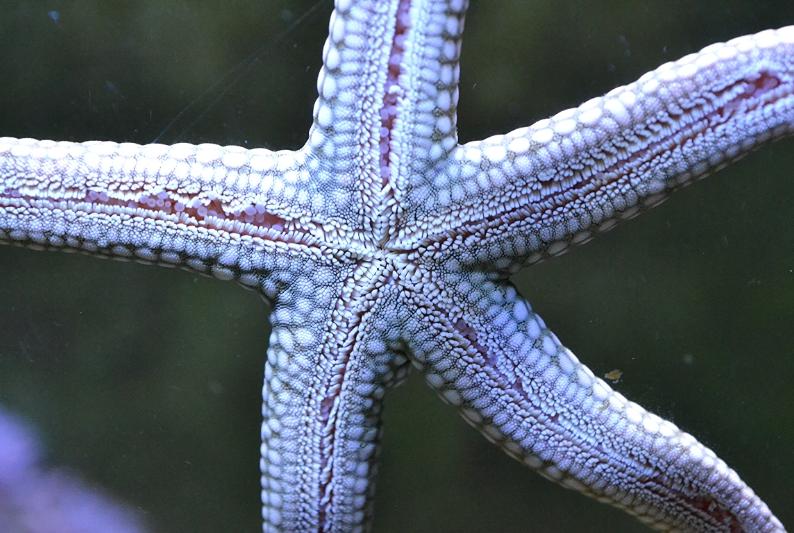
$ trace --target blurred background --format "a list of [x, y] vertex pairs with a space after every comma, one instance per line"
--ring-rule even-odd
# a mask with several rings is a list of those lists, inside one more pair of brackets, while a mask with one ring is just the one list
[[[153, 531], [260, 531], [258, 453], [262, 372], [268, 333], [266, 305], [254, 294], [232, 285], [184, 272], [84, 257], [0, 247], [0, 404], [36, 425], [51, 463], [73, 469], [143, 515]], [[794, 527], [794, 327], [794, 140], [768, 146], [726, 170], [675, 195], [667, 204], [568, 254], [521, 272], [514, 280], [555, 333], [598, 375], [620, 369], [619, 391], [696, 435], [736, 469], [789, 527]], [[0, 134], [65, 140], [182, 141], [288, 148], [301, 146], [307, 131], [331, 2], [236, 0], [231, 2], [138, 0], [133, 2], [26, 0], [3, 0], [0, 22]], [[794, 4], [789, 1], [490, 1], [471, 6], [464, 43], [459, 126], [461, 141], [473, 140], [524, 126], [640, 77], [643, 72], [720, 40], [794, 22]], [[431, 393], [417, 374], [387, 398], [385, 435], [376, 506], [375, 531], [644, 531], [632, 518], [540, 479], [491, 446]]]

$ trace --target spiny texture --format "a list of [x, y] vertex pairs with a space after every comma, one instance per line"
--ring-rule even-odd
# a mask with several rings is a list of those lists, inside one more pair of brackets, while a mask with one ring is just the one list
[[308, 143], [295, 153], [207, 145], [147, 146], [1, 139], [0, 144], [0, 240], [40, 248], [70, 248], [96, 254], [190, 268], [257, 289], [272, 302], [272, 332], [265, 370], [261, 462], [264, 530], [345, 531], [366, 529], [371, 522], [383, 395], [414, 365], [445, 401], [458, 407], [465, 419], [513, 457], [552, 480], [623, 509], [657, 529], [708, 531], [781, 531], [783, 526], [737, 474], [693, 437], [615, 392], [566, 349], [507, 280], [519, 267], [561, 253], [664, 199], [667, 193], [794, 129], [794, 26], [713, 46], [645, 75], [636, 82], [529, 127], [459, 146], [456, 129], [460, 49], [466, 1], [338, 0], [331, 20]]

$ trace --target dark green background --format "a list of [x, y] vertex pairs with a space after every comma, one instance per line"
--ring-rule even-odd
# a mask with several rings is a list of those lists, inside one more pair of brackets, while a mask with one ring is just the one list
[[[143, 512], [157, 531], [259, 531], [258, 445], [261, 375], [268, 331], [266, 305], [254, 294], [228, 284], [183, 272], [76, 256], [2, 247], [0, 251], [0, 403], [31, 419], [42, 432], [52, 463], [72, 467]], [[794, 140], [767, 147], [725, 171], [676, 195], [669, 203], [567, 255], [522, 272], [515, 281], [562, 340], [599, 375], [618, 367], [625, 374], [617, 389], [693, 433], [733, 466], [789, 527], [794, 527], [794, 327]], [[286, 29], [314, 3], [277, 1], [85, 1], [3, 0], [0, 21], [0, 134], [74, 140], [152, 141], [172, 118], [215, 83], [217, 89], [191, 109], [162, 139], [281, 148], [298, 147], [306, 136], [330, 5], [324, 1], [298, 28]], [[460, 124], [462, 140], [477, 139], [528, 124], [637, 78], [643, 72], [716, 41], [794, 22], [792, 1], [498, 1], [476, 2], [469, 15], [464, 46]], [[635, 531], [643, 528], [622, 514], [541, 479], [497, 451], [433, 396], [417, 374], [387, 399], [385, 444], [376, 507], [377, 531]], [[223, 76], [257, 49], [257, 59], [229, 80]]]

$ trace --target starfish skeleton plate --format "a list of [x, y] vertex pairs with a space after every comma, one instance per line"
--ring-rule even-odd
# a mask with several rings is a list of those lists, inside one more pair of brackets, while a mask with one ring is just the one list
[[[600, 132], [586, 129], [594, 124], [601, 124], [599, 120], [608, 115], [615, 124], [618, 133], [612, 132], [610, 138], [622, 132], [619, 126], [629, 128], [634, 95], [630, 90], [617, 93], [576, 113], [559, 115], [551, 123], [542, 124], [509, 138], [507, 141], [485, 143], [485, 148], [479, 152], [477, 146], [469, 145], [477, 153], [467, 155], [464, 149], [461, 161], [469, 162], [468, 168], [465, 164], [453, 180], [447, 180], [447, 186], [440, 182], [422, 181], [404, 186], [392, 185], [391, 180], [401, 176], [425, 175], [415, 168], [407, 172], [392, 172], [389, 165], [399, 166], [400, 151], [406, 148], [399, 143], [414, 142], [400, 137], [400, 108], [398, 105], [396, 115], [389, 112], [379, 118], [364, 120], [372, 131], [378, 131], [378, 136], [371, 137], [368, 146], [372, 147], [372, 143], [385, 148], [382, 152], [385, 161], [391, 164], [368, 166], [369, 184], [378, 185], [380, 180], [384, 186], [371, 190], [351, 188], [351, 181], [333, 182], [329, 190], [316, 197], [310, 193], [318, 181], [310, 181], [309, 193], [302, 196], [300, 186], [291, 192], [289, 184], [278, 193], [286, 195], [273, 204], [255, 202], [242, 203], [235, 198], [226, 198], [211, 189], [209, 192], [199, 187], [197, 191], [181, 190], [181, 182], [172, 187], [167, 184], [157, 190], [136, 190], [133, 196], [115, 197], [105, 185], [95, 187], [84, 185], [84, 195], [75, 197], [80, 206], [68, 205], [67, 210], [85, 211], [82, 203], [104, 208], [97, 209], [108, 214], [114, 209], [142, 210], [141, 219], [168, 223], [169, 217], [176, 213], [185, 213], [181, 223], [200, 228], [210, 226], [213, 230], [268, 241], [269, 239], [279, 243], [278, 246], [312, 250], [316, 248], [323, 248], [321, 255], [308, 252], [310, 258], [321, 258], [316, 268], [310, 270], [320, 277], [325, 269], [322, 264], [329, 267], [333, 273], [338, 269], [337, 261], [351, 269], [351, 274], [338, 280], [335, 277], [315, 279], [310, 287], [300, 290], [301, 296], [316, 293], [318, 287], [329, 287], [345, 296], [338, 300], [342, 305], [329, 308], [329, 313], [338, 313], [331, 322], [342, 331], [332, 329], [324, 333], [324, 341], [317, 346], [337, 346], [350, 348], [350, 354], [344, 355], [345, 350], [332, 350], [326, 357], [341, 357], [337, 362], [344, 371], [337, 375], [338, 383], [332, 379], [318, 390], [326, 390], [331, 392], [317, 398], [319, 409], [317, 409], [323, 424], [337, 416], [337, 413], [345, 413], [338, 403], [344, 400], [345, 396], [336, 389], [345, 384], [355, 384], [354, 376], [347, 374], [348, 365], [357, 362], [356, 349], [364, 350], [368, 344], [362, 342], [368, 336], [358, 337], [358, 321], [365, 325], [368, 317], [396, 316], [400, 325], [385, 328], [383, 337], [387, 340], [379, 342], [378, 349], [362, 360], [378, 360], [375, 354], [384, 353], [383, 379], [391, 378], [389, 364], [394, 364], [390, 354], [388, 364], [385, 350], [406, 353], [418, 366], [433, 367], [435, 354], [458, 351], [458, 360], [470, 360], [478, 368], [498, 368], [503, 364], [515, 365], [514, 373], [519, 366], [514, 357], [526, 357], [540, 349], [535, 355], [540, 358], [552, 358], [553, 364], [546, 362], [522, 363], [531, 365], [540, 364], [539, 372], [561, 372], [564, 376], [576, 376], [576, 386], [586, 385], [594, 389], [586, 398], [599, 397], [601, 400], [609, 400], [599, 412], [611, 413], [612, 409], [623, 414], [617, 424], [636, 425], [641, 430], [663, 434], [665, 438], [677, 438], [675, 449], [689, 449], [689, 460], [708, 460], [709, 454], [687, 437], [678, 435], [671, 426], [638, 410], [633, 404], [624, 404], [622, 398], [599, 390], [604, 385], [582, 369], [576, 369], [574, 356], [558, 346], [555, 338], [547, 332], [534, 315], [503, 282], [501, 272], [509, 272], [528, 257], [530, 262], [535, 258], [532, 256], [532, 248], [544, 251], [541, 255], [553, 254], [564, 250], [563, 242], [585, 240], [591, 236], [568, 226], [559, 237], [553, 232], [545, 236], [542, 231], [535, 234], [538, 241], [534, 245], [528, 236], [533, 233], [536, 223], [522, 226], [531, 214], [525, 207], [555, 196], [554, 186], [549, 192], [541, 187], [537, 189], [539, 196], [533, 196], [532, 187], [540, 182], [555, 184], [555, 174], [543, 174], [546, 171], [552, 172], [545, 166], [535, 168], [541, 172], [532, 174], [532, 179], [542, 174], [538, 181], [527, 181], [529, 178], [520, 173], [523, 164], [537, 164], [537, 161], [520, 162], [522, 151], [557, 144], [565, 151], [564, 143], [559, 142], [560, 138], [580, 131], [596, 136]], [[350, 505], [359, 505], [348, 502], [348, 508], [340, 503], [349, 495], [333, 484], [345, 480], [345, 475], [332, 475], [315, 479], [312, 474], [296, 492], [303, 497], [315, 490], [343, 500], [330, 499], [313, 510], [288, 504], [283, 509], [271, 501], [284, 489], [265, 490], [265, 499], [269, 506], [266, 511], [266, 519], [299, 527], [315, 527], [317, 524], [344, 528], [348, 523], [344, 521], [361, 519], [356, 513], [350, 512]], [[790, 82], [788, 71], [775, 64], [752, 77], [744, 77], [727, 87], [728, 93], [717, 95], [726, 99], [704, 116], [719, 123], [740, 115], [742, 111], [752, 111], [755, 98], [775, 98], [771, 101], [783, 109], [779, 118], [784, 121], [791, 109], [784, 106], [791, 97], [786, 88]], [[566, 432], [558, 428], [565, 427], [566, 406], [562, 403], [554, 407], [554, 397], [568, 394], [566, 387], [574, 387], [573, 381], [558, 385], [561, 390], [545, 389], [550, 383], [559, 383], [557, 377], [542, 376], [541, 374], [522, 376], [521, 373], [505, 381], [507, 369], [495, 370], [496, 374], [487, 376], [497, 384], [496, 391], [506, 394], [524, 408], [529, 408], [536, 393], [551, 401], [551, 412], [546, 412], [547, 407], [536, 406], [539, 410], [517, 415], [536, 421], [528, 424], [530, 429], [550, 424], [558, 430], [552, 430], [550, 436], [566, 436]], [[510, 429], [510, 437], [505, 437], [505, 425], [512, 422], [488, 411], [475, 412], [486, 408], [473, 403], [479, 398], [469, 398], [465, 394], [469, 388], [455, 381], [455, 388], [447, 380], [460, 379], [460, 375], [449, 376], [449, 367], [427, 372], [427, 379], [441, 389], [442, 396], [452, 403], [461, 406], [469, 420], [483, 430], [492, 439], [502, 441], [502, 445], [514, 455], [520, 452], [516, 445], [521, 440], [515, 428]], [[250, 158], [241, 162], [241, 151], [222, 152], [215, 148], [207, 147], [200, 155], [206, 162], [220, 161], [228, 169], [250, 168], [254, 173], [239, 173], [236, 178], [251, 183], [252, 176], [268, 178], [267, 170], [276, 168], [286, 183], [303, 183], [300, 170], [302, 167], [290, 167], [289, 164], [274, 163], [262, 152], [252, 152]], [[670, 523], [687, 524], [687, 522], [674, 522], [686, 519], [686, 509], [691, 520], [716, 520], [724, 525], [732, 520], [744, 520], [746, 518], [737, 514], [732, 506], [722, 507], [716, 496], [707, 491], [704, 494], [695, 491], [696, 495], [676, 500], [678, 492], [667, 493], [669, 498], [681, 506], [681, 514], [673, 514], [665, 519]], [[207, 257], [195, 257], [183, 250], [170, 258], [163, 258], [160, 254], [168, 252], [169, 246], [139, 246], [131, 252], [137, 254], [140, 260], [193, 261], [191, 264], [196, 270], [212, 270], [217, 277], [244, 276], [246, 272], [277, 271], [286, 267], [264, 265], [253, 269], [233, 267], [239, 256], [231, 258], [231, 263], [221, 261], [220, 254], [216, 262], [207, 262]], [[9, 219], [14, 219], [14, 208], [27, 207], [30, 202], [52, 202], [53, 198], [37, 197], [37, 188], [25, 182], [20, 187], [15, 180], [26, 179], [24, 173], [13, 171], [3, 178], [7, 180], [4, 197], [7, 204], [0, 204], [6, 208], [0, 213], [10, 213]], [[660, 463], [670, 467], [677, 465], [673, 459], [653, 456], [639, 451], [642, 461], [629, 449], [625, 451], [625, 458], [601, 459], [607, 466], [614, 460], [630, 472], [647, 471], [644, 475], [653, 481], [658, 481]], [[278, 350], [278, 346], [301, 345], [316, 340], [313, 331], [304, 331], [311, 328], [298, 327], [297, 322], [291, 329], [276, 333], [276, 343], [271, 342], [271, 367], [289, 366], [290, 360], [279, 360], [293, 349]], [[566, 476], [578, 464], [574, 459], [571, 465], [557, 456], [543, 457], [544, 453], [533, 447], [535, 453], [522, 455], [522, 459], [530, 465], [542, 469], [546, 476], [566, 479], [568, 484], [578, 488], [578, 482]], [[490, 186], [503, 187], [507, 196], [512, 198], [503, 212], [492, 217], [477, 215], [478, 205], [467, 203], [467, 195], [474, 193], [486, 196]], [[421, 25], [418, 22], [423, 18], [420, 3], [413, 6], [403, 4], [405, 21], [396, 25], [397, 33], [404, 35], [410, 47], [413, 30], [421, 34]], [[402, 88], [400, 61], [393, 61], [397, 66], [391, 69], [392, 79], [387, 75], [385, 80], [386, 96], [381, 96], [384, 108], [396, 105], [391, 98], [408, 98], [400, 92]], [[314, 220], [315, 215], [305, 215], [319, 208], [314, 204], [319, 201], [321, 211], [325, 202], [334, 203], [328, 197], [341, 202], [345, 216], [323, 220]], [[338, 131], [345, 124], [334, 121], [337, 108], [320, 106], [316, 111], [316, 120], [320, 127], [314, 131], [332, 128]], [[167, 175], [189, 180], [190, 172], [183, 173], [178, 169], [179, 162], [193, 155], [192, 148], [181, 147], [169, 152], [177, 162]], [[279, 450], [283, 451], [296, 443], [314, 440], [305, 436], [289, 436], [285, 449], [278, 444], [272, 444], [264, 451], [273, 455], [269, 459], [275, 466], [284, 459], [277, 457]], [[393, 299], [405, 299], [404, 293], [412, 294], [404, 282], [422, 288], [417, 290], [412, 302], [405, 305], [411, 310], [410, 316], [400, 314], [402, 311], [388, 307]], [[293, 379], [271, 378], [277, 380], [266, 387], [266, 395], [285, 386], [291, 388], [309, 375], [299, 371]], [[289, 300], [283, 293], [289, 293], [289, 287], [280, 287], [278, 283], [264, 286], [271, 297], [276, 297], [275, 322], [279, 324], [279, 301]], [[501, 161], [509, 160], [520, 171], [508, 181], [498, 172], [488, 174], [487, 169], [496, 169]], [[339, 148], [335, 136], [328, 140], [321, 134], [312, 145], [330, 152], [335, 160]], [[94, 152], [98, 158], [111, 153], [111, 160], [118, 160], [114, 147], [102, 145], [90, 149], [85, 159], [90, 168]], [[378, 216], [370, 216], [345, 204], [360, 193], [362, 205], [380, 207]], [[407, 194], [406, 199], [414, 193], [428, 203], [422, 206], [421, 202], [413, 213], [410, 209], [402, 213], [400, 194]], [[324, 467], [333, 472], [332, 457], [325, 455], [330, 449], [324, 441], [320, 446], [318, 466], [321, 473]], [[425, 327], [413, 324], [418, 313], [428, 323], [439, 324], [437, 316], [450, 318], [444, 325], [438, 325], [429, 338]], [[431, 136], [435, 142], [431, 145], [439, 148], [434, 152], [432, 148], [427, 153], [433, 155], [448, 154], [453, 147], [444, 144], [445, 135]], [[431, 113], [439, 129], [434, 131], [448, 134], [451, 130], [444, 117], [450, 117], [449, 113]], [[12, 239], [27, 237], [32, 231], [34, 240], [41, 240], [41, 236], [27, 226], [21, 230], [23, 234], [13, 234], [11, 228], [20, 231], [16, 226], [7, 226], [6, 230]], [[271, 416], [266, 413], [265, 437], [279, 436], [281, 433], [266, 425], [270, 422], [282, 422], [282, 416]], [[16, 153], [9, 161], [24, 161], [29, 145], [14, 143]], [[425, 343], [434, 344], [433, 337], [443, 339], [443, 348], [428, 349], [426, 344], [423, 349], [412, 344], [419, 338]], [[499, 225], [502, 223], [522, 229], [519, 239], [529, 239], [525, 244], [515, 241], [515, 237]], [[394, 58], [409, 49], [403, 50], [398, 38], [391, 40], [390, 57]], [[571, 443], [579, 442], [572, 438], [550, 448], [550, 454], [571, 447], [579, 450]], [[458, 303], [448, 310], [432, 302], [466, 301], [478, 295], [468, 306]], [[40, 223], [45, 218], [36, 216], [19, 217], [17, 224]], [[696, 130], [683, 138], [687, 140], [696, 140], [709, 131], [697, 130], [697, 125], [692, 126]], [[456, 227], [456, 218], [461, 210], [469, 217], [466, 226]], [[620, 205], [612, 210], [627, 217], [632, 214], [630, 205]], [[434, 210], [439, 210], [443, 224], [449, 224], [442, 232], [434, 232], [438, 223]], [[456, 242], [465, 242], [467, 249], [462, 259], [460, 253], [454, 253]], [[481, 242], [494, 243], [501, 251], [495, 254], [489, 249], [481, 249]], [[472, 161], [477, 161], [478, 168], [485, 173], [480, 175], [479, 171], [470, 172], [471, 180], [465, 181]], [[588, 195], [587, 188], [601, 178], [599, 173], [592, 180], [586, 179], [582, 196]], [[673, 141], [666, 137], [658, 144], [671, 143], [671, 146], [686, 147], [686, 142]], [[496, 270], [486, 268], [484, 274], [478, 273], [483, 264], [496, 261]], [[574, 181], [584, 175], [575, 165], [570, 167]], [[356, 243], [355, 259], [350, 262], [348, 243]], [[697, 483], [683, 477], [675, 484], [676, 491], [688, 483]], [[166, 152], [159, 148], [149, 148], [155, 159], [163, 156]], [[441, 206], [456, 205], [455, 216], [445, 213]], [[227, 226], [211, 226], [214, 218], [225, 218]], [[45, 234], [48, 245], [60, 244], [56, 236]], [[386, 21], [395, 19], [395, 13], [400, 12], [398, 4], [391, 14], [384, 14]], [[790, 39], [791, 29], [780, 32], [778, 40]], [[615, 217], [603, 216], [598, 221], [604, 227], [613, 224], [607, 220]], [[651, 152], [634, 153], [638, 164], [644, 163], [643, 155]], [[604, 434], [603, 438], [628, 438], [619, 431], [611, 436]], [[345, 433], [334, 425], [331, 441], [338, 437], [337, 433]], [[504, 255], [516, 257], [516, 260], [498, 263]], [[329, 82], [320, 83], [323, 89], [333, 96], [336, 90], [328, 89], [325, 84]], [[291, 320], [289, 307], [281, 317], [282, 320]], [[588, 207], [604, 208], [603, 202], [590, 203]], [[131, 251], [119, 248], [111, 251], [122, 255]], [[343, 194], [334, 195], [335, 187], [342, 185]], [[471, 186], [468, 191], [455, 185], [468, 183]], [[446, 99], [439, 100], [450, 106], [452, 91]], [[600, 171], [608, 175], [613, 167], [609, 165]], [[242, 279], [243, 282], [269, 282], [258, 278], [256, 280]], [[360, 280], [369, 280], [371, 285], [358, 286]], [[421, 107], [419, 103], [406, 107], [408, 111]], [[615, 173], [617, 182], [628, 174]], [[509, 242], [502, 240], [500, 232], [505, 231]], [[422, 311], [436, 310], [432, 315], [421, 315]], [[730, 54], [725, 53], [725, 47], [716, 50], [725, 54], [727, 62]], [[496, 332], [485, 326], [499, 324]], [[358, 490], [366, 490], [366, 486], [354, 483]], [[59, 146], [47, 145], [48, 150], [59, 150]], [[498, 402], [500, 404], [511, 405], [503, 397]], [[90, 247], [94, 245], [89, 238], [87, 243], [78, 243]], [[279, 181], [267, 188], [279, 189]], [[382, 298], [373, 298], [371, 302], [368, 296], [381, 294]], [[12, 164], [9, 168], [28, 168], [22, 163], [21, 167]], [[340, 257], [334, 256], [333, 250], [341, 250]], [[657, 78], [645, 78], [646, 85]], [[636, 194], [647, 197], [645, 189]], [[570, 209], [567, 199], [563, 211]], [[561, 427], [553, 425], [562, 418]], [[648, 94], [657, 94], [646, 86]], [[313, 180], [320, 172], [311, 172]], [[379, 395], [379, 389], [367, 393]], [[119, 242], [126, 242], [126, 237], [119, 237]], [[587, 455], [586, 449], [575, 453]], [[583, 142], [606, 142], [605, 139]], [[540, 437], [529, 439], [536, 444]], [[758, 39], [769, 39], [770, 33]], [[291, 155], [281, 157], [289, 162]], [[389, 296], [389, 291], [396, 290], [395, 295]], [[52, 157], [52, 151], [42, 155]], [[688, 523], [690, 527], [695, 527], [696, 522]], [[374, 330], [380, 321], [375, 319]], [[597, 221], [588, 219], [587, 225]], [[463, 280], [461, 272], [468, 272]], [[321, 353], [330, 348], [319, 348]], [[378, 83], [372, 83], [372, 87], [379, 87]], [[676, 81], [675, 76], [666, 82]], [[284, 228], [292, 229], [289, 232], [282, 231]], [[454, 252], [451, 255], [447, 254], [447, 249]], [[378, 305], [388, 305], [381, 310]], [[345, 30], [339, 30], [345, 38]], [[360, 369], [350, 373], [357, 375]], [[586, 436], [588, 432], [578, 428]], [[327, 52], [326, 65], [330, 60]], [[607, 404], [614, 401], [616, 404], [611, 406]], [[605, 457], [614, 457], [608, 452]], [[569, 201], [576, 203], [577, 197]], [[316, 438], [322, 440], [320, 432]], [[551, 165], [556, 171], [559, 166]], [[383, 28], [389, 28], [388, 21]], [[697, 69], [691, 75], [697, 76]], [[652, 131], [648, 134], [652, 137], [655, 133]], [[341, 164], [347, 164], [344, 157]], [[307, 431], [314, 431], [312, 428], [305, 428]], [[761, 503], [754, 510], [761, 509]], [[323, 113], [333, 113], [326, 117]], [[102, 168], [101, 160], [97, 168]], [[272, 477], [280, 477], [271, 472]], [[213, 242], [210, 240], [202, 241], [206, 243]], [[741, 47], [741, 41], [735, 46]], [[627, 124], [618, 124], [627, 120]], [[135, 150], [127, 146], [126, 150]], [[545, 157], [554, 157], [554, 153]], [[765, 522], [774, 526], [774, 522]], [[587, 145], [592, 150], [594, 145]], [[527, 391], [532, 387], [533, 393]], [[285, 462], [289, 468], [290, 461]], [[294, 210], [290, 206], [295, 203]], [[339, 7], [344, 12], [344, 6]], [[371, 434], [367, 438], [374, 438]]]

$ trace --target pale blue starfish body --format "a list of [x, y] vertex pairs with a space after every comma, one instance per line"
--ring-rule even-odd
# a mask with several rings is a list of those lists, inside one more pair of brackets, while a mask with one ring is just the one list
[[792, 54], [794, 30], [787, 28], [715, 46], [644, 76], [636, 83], [508, 135], [459, 146], [456, 141], [457, 64], [464, 6], [461, 2], [338, 2], [318, 86], [320, 94], [307, 146], [295, 153], [184, 145], [69, 144], [5, 139], [0, 145], [0, 237], [35, 247], [70, 247], [93, 253], [186, 267], [257, 289], [273, 302], [273, 327], [266, 370], [262, 460], [265, 529], [346, 530], [366, 526], [370, 520], [381, 397], [413, 363], [446, 401], [460, 408], [464, 418], [508, 453], [550, 479], [621, 507], [659, 528], [778, 530], [783, 527], [735, 473], [692, 437], [612, 391], [565, 349], [505, 278], [520, 267], [563, 252], [664, 199], [666, 193], [745, 153], [760, 142], [789, 133], [792, 127]]

